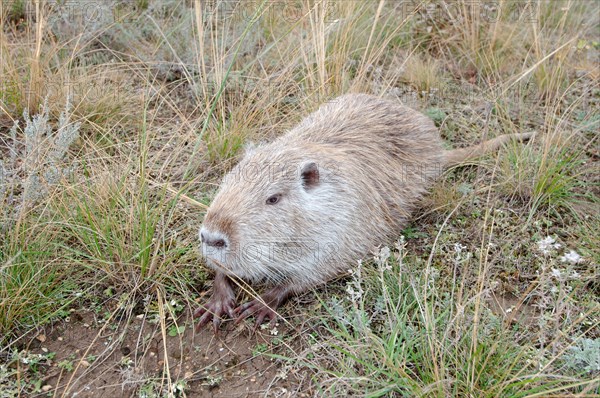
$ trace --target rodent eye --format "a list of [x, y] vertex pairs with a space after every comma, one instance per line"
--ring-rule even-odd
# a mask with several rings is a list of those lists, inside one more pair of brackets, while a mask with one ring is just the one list
[[276, 194], [271, 196], [267, 199], [266, 204], [271, 205], [278, 203], [280, 200], [282, 195], [280, 194]]

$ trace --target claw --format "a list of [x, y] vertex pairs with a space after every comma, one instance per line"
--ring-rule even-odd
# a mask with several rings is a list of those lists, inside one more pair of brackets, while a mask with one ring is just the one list
[[264, 308], [263, 310], [259, 311], [256, 316], [256, 323], [255, 328], [262, 324], [264, 321], [268, 320], [272, 327], [273, 326], [274, 326], [277, 316], [276, 312], [269, 309], [268, 308], [266, 312]]
[[273, 325], [278, 317], [276, 310], [282, 302], [286, 299], [290, 291], [279, 288], [274, 288], [260, 297], [237, 307], [233, 312], [237, 315], [236, 324], [250, 316], [254, 316], [256, 320], [255, 327], [257, 327], [267, 320], [270, 320]]
[[214, 334], [217, 334], [219, 327], [221, 323], [221, 319], [214, 317], [213, 320], [213, 330]]
[[236, 324], [240, 323], [243, 320], [250, 316], [254, 316], [256, 320], [254, 328], [255, 333], [260, 325], [268, 319], [273, 326], [278, 316], [275, 310], [266, 305], [261, 300], [255, 299], [236, 308], [234, 312], [238, 315], [237, 319], [235, 321]]
[[213, 287], [213, 294], [208, 303], [198, 309], [194, 314], [194, 318], [200, 318], [197, 324], [196, 329], [197, 332], [212, 320], [212, 329], [216, 335], [222, 322], [224, 315], [228, 315], [233, 319], [234, 307], [235, 303], [234, 292], [229, 281], [225, 275], [217, 274]]
[[213, 329], [216, 334], [222, 322], [223, 315], [229, 315], [233, 307], [233, 301], [223, 301], [216, 298], [213, 298], [204, 306], [198, 309], [194, 314], [194, 318], [199, 318], [196, 328], [196, 331], [198, 331], [212, 320]]
[[236, 323], [240, 322], [249, 316], [256, 315], [257, 321], [261, 316], [261, 320], [265, 316], [263, 313], [271, 312], [275, 313], [270, 308], [259, 300], [255, 299], [236, 308], [234, 311], [237, 316]]

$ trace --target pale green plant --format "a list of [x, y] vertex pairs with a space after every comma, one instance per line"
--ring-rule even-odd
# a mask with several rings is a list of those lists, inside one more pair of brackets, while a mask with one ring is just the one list
[[[19, 124], [17, 120], [9, 131], [11, 140], [9, 162], [0, 164], [0, 199], [7, 202], [3, 208], [8, 219], [13, 218], [22, 210], [29, 208], [48, 196], [50, 189], [57, 186], [63, 178], [67, 177], [73, 172], [73, 165], [65, 160], [66, 155], [70, 147], [79, 136], [80, 123], [70, 123], [70, 105], [68, 99], [65, 108], [60, 115], [57, 128], [53, 128], [49, 120], [49, 111], [46, 100], [39, 113], [31, 117], [27, 109], [22, 113], [25, 124], [23, 131], [24, 142], [19, 142], [18, 136]], [[6, 214], [12, 208], [16, 214]]]
[[575, 370], [589, 372], [600, 372], [600, 339], [595, 339], [583, 338], [574, 345], [569, 348], [569, 352], [565, 355], [565, 359], [567, 366]]

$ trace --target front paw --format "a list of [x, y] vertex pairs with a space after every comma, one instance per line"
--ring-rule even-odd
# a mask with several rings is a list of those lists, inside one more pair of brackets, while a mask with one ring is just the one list
[[271, 324], [274, 324], [276, 319], [278, 315], [274, 308], [270, 307], [260, 300], [256, 299], [239, 306], [233, 311], [238, 317], [235, 322], [237, 323], [241, 322], [244, 319], [250, 316], [254, 316], [256, 320], [256, 327], [257, 327], [267, 320], [270, 320]]
[[224, 316], [227, 315], [232, 319], [234, 318], [234, 313], [235, 301], [233, 297], [213, 297], [208, 302], [197, 310], [194, 314], [194, 318], [200, 318], [196, 327], [196, 331], [198, 331], [212, 320], [213, 329], [216, 334]]

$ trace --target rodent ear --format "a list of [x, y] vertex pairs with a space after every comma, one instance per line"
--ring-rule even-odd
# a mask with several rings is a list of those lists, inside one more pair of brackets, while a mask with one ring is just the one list
[[318, 186], [320, 178], [319, 173], [318, 166], [314, 161], [305, 165], [302, 169], [301, 176], [302, 180], [302, 184], [305, 190], [309, 190]]

